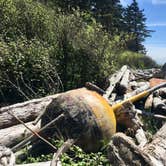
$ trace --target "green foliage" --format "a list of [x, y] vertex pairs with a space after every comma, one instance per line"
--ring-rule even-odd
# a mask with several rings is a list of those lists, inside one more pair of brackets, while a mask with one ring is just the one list
[[35, 2], [31, 0], [0, 0], [0, 33], [2, 37], [5, 41], [12, 40], [16, 40], [22, 36], [26, 36], [27, 39], [30, 39], [37, 38], [43, 41], [51, 41], [54, 37], [53, 28], [54, 30], [53, 22], [54, 24], [54, 12], [51, 10], [47, 10], [47, 8], [43, 5], [41, 3]]
[[[114, 41], [111, 41], [107, 33], [102, 30], [102, 26], [96, 22], [93, 18], [89, 19], [89, 14], [83, 13], [76, 10], [73, 14], [61, 15], [56, 19], [56, 29], [58, 38], [57, 42], [58, 48], [56, 54], [56, 58], [58, 62], [58, 66], [57, 68], [65, 88], [65, 89], [69, 89], [79, 87], [84, 85], [86, 81], [91, 81], [101, 85], [104, 79], [113, 68], [112, 63], [115, 55], [113, 55], [113, 47], [115, 46]], [[88, 19], [89, 23], [83, 21]]]
[[[146, 67], [145, 63], [142, 64], [142, 60], [148, 61], [148, 67], [154, 65], [150, 58], [134, 54], [133, 58], [124, 56], [130, 53], [123, 53], [127, 46], [127, 42], [135, 37], [133, 34], [127, 34], [118, 29], [116, 22], [119, 14], [111, 13], [111, 19], [105, 21], [109, 23], [113, 29], [108, 33], [107, 25], [103, 22], [98, 20], [99, 17], [104, 20], [104, 17], [100, 17], [102, 15], [109, 15], [110, 9], [117, 11], [120, 6], [119, 1], [104, 1], [105, 3], [98, 1], [87, 1], [86, 6], [93, 4], [93, 13], [91, 6], [91, 11], [83, 12], [72, 8], [72, 12], [63, 12], [57, 7], [48, 6], [52, 4], [58, 5], [58, 1], [41, 1], [43, 2], [31, 0], [0, 0], [0, 83], [0, 101], [2, 102], [11, 103], [52, 94], [63, 89], [62, 84], [65, 90], [84, 86], [85, 82], [88, 81], [93, 82], [103, 88], [106, 77], [118, 67], [125, 63], [133, 64], [134, 67]], [[75, 4], [74, 1], [68, 1], [70, 7], [70, 2], [76, 5], [80, 6], [83, 1], [79, 1]], [[67, 3], [67, 1], [62, 1], [61, 3]], [[113, 33], [116, 29], [118, 33]], [[111, 3], [107, 6], [106, 4]], [[137, 63], [137, 58], [139, 59]], [[89, 10], [83, 7], [82, 8]]]
[[[106, 151], [104, 150], [100, 152], [94, 153], [85, 153], [82, 149], [77, 146], [73, 145], [68, 152], [63, 154], [61, 158], [61, 161], [63, 166], [71, 166], [69, 165], [76, 166], [100, 166], [105, 165], [103, 166], [108, 166], [110, 165], [109, 161], [106, 156]], [[23, 150], [25, 151], [26, 158], [27, 157], [25, 161], [17, 160], [17, 164], [30, 163], [46, 161], [52, 160], [53, 155], [52, 153], [45, 155], [43, 155], [43, 154], [37, 157], [33, 157], [30, 153], [29, 155], [27, 150]], [[55, 146], [58, 148], [62, 145], [63, 141], [61, 139], [60, 141], [56, 140], [57, 141], [53, 141]]]
[[55, 93], [58, 91], [59, 81], [57, 77], [56, 68], [55, 66], [51, 65], [49, 57], [52, 52], [52, 48], [46, 46], [37, 40], [29, 40], [22, 38], [15, 42], [9, 42], [7, 43], [2, 40], [0, 43], [0, 78], [1, 96], [1, 100], [10, 102], [14, 102], [22, 100], [27, 100], [30, 98], [39, 97], [51, 93]]
[[142, 54], [129, 51], [124, 51], [126, 52], [122, 52], [118, 59], [118, 64], [119, 62], [120, 66], [125, 65], [125, 64], [133, 68], [143, 68], [141, 69], [148, 68], [157, 67], [157, 66], [156, 62], [149, 57]]

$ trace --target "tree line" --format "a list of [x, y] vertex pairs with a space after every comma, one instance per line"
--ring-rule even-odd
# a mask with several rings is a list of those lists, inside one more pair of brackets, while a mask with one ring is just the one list
[[71, 13], [74, 9], [78, 9], [78, 8], [82, 11], [88, 12], [95, 18], [97, 22], [101, 23], [104, 29], [111, 35], [118, 35], [123, 32], [123, 33], [132, 35], [132, 39], [126, 42], [127, 46], [127, 49], [135, 52], [144, 53], [146, 52], [143, 42], [145, 41], [146, 37], [150, 37], [150, 33], [154, 31], [148, 30], [148, 29], [146, 25], [146, 18], [144, 14], [144, 10], [140, 9], [137, 1], [133, 0], [131, 4], [130, 3], [127, 7], [123, 7], [119, 0], [66, 0], [44, 0], [43, 2], [48, 5], [58, 5], [64, 12]]
[[142, 10], [140, 10], [137, 1], [135, 0], [128, 7], [124, 8], [118, 0], [69, 0], [0, 0], [0, 104], [4, 103], [7, 104], [23, 101], [67, 90], [84, 86], [86, 81], [93, 82], [103, 88], [105, 88], [105, 81], [109, 74], [110, 74], [122, 65], [127, 64], [132, 67], [139, 67], [146, 68], [156, 66], [156, 63], [149, 57], [145, 55], [146, 50], [143, 45], [143, 41], [150, 35], [150, 31], [146, 26], [146, 19]]

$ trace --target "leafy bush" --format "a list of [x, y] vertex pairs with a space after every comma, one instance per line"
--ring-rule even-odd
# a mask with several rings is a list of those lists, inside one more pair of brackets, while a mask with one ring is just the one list
[[119, 57], [118, 60], [118, 62], [120, 66], [126, 64], [131, 67], [134, 68], [148, 68], [157, 67], [157, 66], [156, 62], [149, 57], [143, 54], [133, 52], [129, 51], [124, 51], [126, 52], [122, 52]]
[[[73, 145], [68, 151], [68, 152], [63, 154], [61, 158], [62, 165], [64, 166], [68, 166], [72, 165], [77, 166], [99, 166], [101, 165], [108, 166], [110, 165], [109, 161], [106, 156], [106, 150], [103, 150], [99, 152], [93, 153], [85, 153], [82, 149], [77, 146]], [[17, 164], [22, 164], [38, 162], [47, 161], [52, 160], [53, 156], [53, 154], [52, 153], [45, 155], [43, 154], [37, 157], [34, 157], [30, 154], [28, 152], [25, 148], [24, 151], [26, 156], [26, 160], [24, 161], [22, 161], [19, 159], [16, 160]], [[56, 140], [52, 141], [54, 142], [53, 144], [58, 148], [62, 145], [63, 141]]]
[[59, 82], [60, 78], [65, 91], [66, 90], [84, 86], [85, 82], [88, 81], [93, 82], [103, 88], [105, 84], [105, 78], [118, 67], [124, 64], [131, 64], [135, 67], [145, 67], [146, 65], [143, 61], [148, 62], [149, 66], [153, 66], [153, 61], [142, 55], [129, 52], [124, 52], [126, 41], [132, 38], [124, 33], [119, 33], [119, 35], [113, 36], [104, 31], [102, 26], [88, 13], [77, 10], [70, 13], [64, 13], [58, 8], [47, 6], [37, 1], [31, 0], [0, 0], [0, 64], [1, 62], [0, 69], [0, 98], [1, 102], [15, 102], [22, 101], [36, 97], [39, 97], [54, 93], [61, 90]]
[[[58, 70], [63, 72], [59, 72], [65, 87], [65, 89], [69, 89], [77, 87], [80, 87], [84, 85], [86, 81], [94, 82], [99, 85], [103, 87], [103, 81], [109, 73], [113, 71], [114, 67], [112, 62], [113, 62], [116, 56], [115, 45], [117, 44], [114, 39], [111, 41], [109, 35], [103, 30], [101, 25], [97, 23], [94, 18], [88, 19], [89, 14], [81, 13], [76, 10], [74, 14], [62, 15], [59, 17], [57, 25], [57, 30], [59, 30], [57, 34], [59, 34], [58, 41], [59, 49], [57, 56], [58, 64]], [[83, 22], [85, 18], [91, 21], [87, 22]]]
[[15, 42], [6, 43], [2, 41], [0, 43], [0, 78], [1, 96], [1, 100], [10, 102], [14, 102], [31, 98], [38, 97], [51, 93], [55, 93], [58, 91], [59, 81], [57, 76], [56, 67], [51, 65], [49, 57], [52, 52], [52, 48], [46, 46], [37, 40], [28, 40], [23, 38]]
[[28, 39], [38, 38], [40, 40], [50, 42], [48, 41], [52, 41], [53, 38], [54, 40], [54, 35], [53, 31], [54, 27], [54, 14], [53, 10], [48, 10], [47, 7], [38, 2], [34, 2], [33, 0], [0, 0], [0, 33], [3, 38], [5, 41], [12, 40], [16, 40], [22, 36], [24, 36]]

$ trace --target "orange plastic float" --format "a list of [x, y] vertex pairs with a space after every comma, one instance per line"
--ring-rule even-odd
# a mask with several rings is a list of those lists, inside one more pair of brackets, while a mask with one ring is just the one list
[[65, 118], [60, 122], [56, 124], [56, 128], [49, 128], [46, 134], [48, 136], [58, 135], [57, 129], [65, 139], [70, 138], [78, 139], [77, 144], [87, 151], [97, 151], [102, 144], [103, 141], [108, 142], [113, 134], [116, 132], [116, 121], [114, 113], [112, 109], [106, 100], [100, 95], [94, 91], [87, 90], [85, 87], [80, 89], [72, 90], [62, 94], [49, 105], [45, 114], [42, 119], [42, 125], [45, 125], [50, 120], [55, 118], [62, 113], [65, 114]]
[[100, 95], [97, 92], [88, 90], [86, 88], [82, 88], [74, 90], [69, 91], [60, 95], [50, 103], [42, 119], [42, 125], [44, 125], [61, 114], [65, 115], [63, 120], [55, 124], [55, 128], [53, 127], [47, 129], [46, 133], [45, 133], [47, 137], [51, 136], [50, 137], [59, 135], [66, 139], [71, 138], [78, 140], [77, 144], [85, 150], [88, 151], [97, 151], [101, 146], [103, 142], [107, 143], [111, 139], [112, 135], [116, 132], [116, 120], [115, 115], [117, 110], [124, 107], [123, 106], [125, 103], [130, 102], [132, 103], [142, 98], [147, 96], [155, 90], [166, 86], [166, 82], [156, 86], [150, 89], [140, 93], [128, 99], [114, 105], [110, 106], [106, 100]]

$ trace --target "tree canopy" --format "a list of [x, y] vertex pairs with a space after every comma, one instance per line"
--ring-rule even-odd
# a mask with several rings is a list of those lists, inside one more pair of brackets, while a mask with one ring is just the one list
[[[84, 86], [86, 81], [93, 82], [103, 88], [105, 87], [105, 79], [115, 70], [125, 63], [133, 67], [150, 67], [155, 66], [155, 62], [144, 54], [138, 54], [145, 50], [142, 43], [149, 34], [145, 23], [146, 19], [142, 10], [140, 10], [136, 1], [135, 1], [125, 9], [119, 1], [109, 0], [89, 0], [85, 1], [65, 0], [0, 0], [0, 103], [13, 103], [47, 95], [70, 89]], [[150, 64], [149, 66], [145, 64]]]

